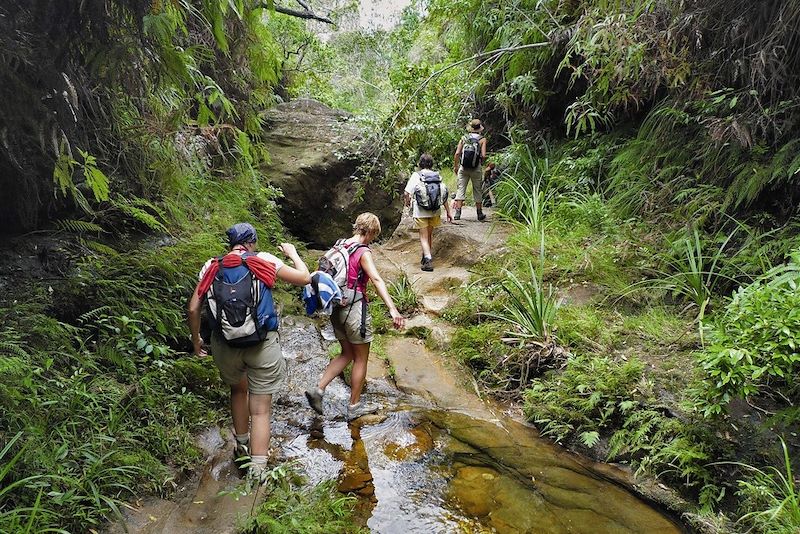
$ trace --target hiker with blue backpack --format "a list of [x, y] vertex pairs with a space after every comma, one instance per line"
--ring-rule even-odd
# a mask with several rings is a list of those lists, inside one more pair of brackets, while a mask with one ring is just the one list
[[433, 170], [433, 157], [425, 152], [419, 159], [418, 166], [419, 170], [411, 175], [404, 189], [404, 201], [406, 206], [411, 205], [413, 218], [418, 229], [422, 251], [421, 270], [429, 272], [433, 271], [432, 251], [433, 247], [433, 232], [435, 228], [441, 225], [441, 208], [445, 207], [447, 221], [452, 222], [452, 218], [447, 187], [443, 184], [439, 173]]
[[249, 474], [258, 479], [265, 470], [269, 446], [272, 395], [282, 388], [287, 379], [287, 365], [282, 353], [278, 333], [279, 319], [272, 296], [272, 289], [277, 279], [301, 287], [310, 281], [309, 271], [292, 244], [283, 242], [278, 248], [295, 266], [289, 266], [272, 254], [256, 251], [257, 237], [255, 228], [250, 223], [239, 223], [226, 230], [230, 251], [225, 255], [209, 259], [199, 273], [199, 281], [188, 304], [189, 325], [195, 355], [205, 355], [203, 348], [205, 340], [201, 338], [201, 307], [205, 305], [211, 333], [210, 341], [211, 353], [223, 381], [231, 388], [231, 408], [235, 437], [234, 459], [241, 464], [249, 458]]
[[373, 335], [366, 293], [368, 281], [372, 281], [378, 295], [387, 306], [395, 328], [403, 328], [405, 320], [395, 306], [384, 281], [377, 270], [369, 244], [382, 232], [379, 218], [371, 213], [361, 213], [353, 225], [353, 237], [340, 240], [320, 259], [320, 270], [338, 282], [341, 292], [338, 303], [332, 305], [330, 318], [334, 333], [341, 346], [341, 353], [328, 364], [316, 387], [308, 389], [305, 394], [311, 408], [323, 415], [323, 398], [327, 385], [344, 370], [349, 363], [353, 362], [351, 377], [351, 392], [345, 418], [349, 421], [377, 410], [378, 406], [366, 403], [360, 398], [366, 379], [367, 364]]
[[468, 181], [472, 183], [473, 197], [476, 207], [478, 221], [484, 221], [486, 217], [482, 210], [482, 182], [483, 178], [482, 163], [486, 158], [486, 140], [482, 135], [484, 127], [480, 119], [472, 119], [467, 127], [467, 133], [459, 142], [454, 155], [454, 171], [457, 175], [457, 189], [454, 203], [455, 213], [453, 219], [461, 220], [461, 211], [466, 195]]

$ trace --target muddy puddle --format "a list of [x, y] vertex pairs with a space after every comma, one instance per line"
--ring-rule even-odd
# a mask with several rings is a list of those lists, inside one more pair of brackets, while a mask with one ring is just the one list
[[[395, 533], [677, 533], [686, 531], [669, 517], [645, 503], [608, 476], [609, 467], [591, 463], [538, 438], [536, 431], [498, 412], [447, 377], [439, 362], [431, 362], [428, 383], [423, 379], [426, 353], [410, 338], [398, 338], [388, 349], [404, 353], [392, 355], [400, 387], [383, 375], [383, 361], [373, 359], [365, 394], [383, 410], [348, 424], [343, 417], [350, 390], [339, 378], [327, 388], [324, 418], [308, 409], [302, 392], [318, 378], [328, 360], [329, 334], [307, 318], [290, 318], [284, 321], [282, 337], [291, 376], [286, 390], [275, 397], [272, 452], [278, 461], [294, 460], [311, 485], [336, 479], [339, 490], [358, 497], [357, 517], [373, 533]], [[200, 475], [186, 482], [171, 501], [156, 499], [140, 502], [126, 512], [129, 533], [235, 532], [236, 520], [249, 512], [249, 499], [235, 500], [218, 492], [235, 487], [241, 481], [231, 462], [229, 435], [226, 431], [211, 430], [203, 437], [210, 461]], [[443, 395], [440, 403], [435, 391], [439, 385]], [[399, 365], [404, 358], [410, 365]]]

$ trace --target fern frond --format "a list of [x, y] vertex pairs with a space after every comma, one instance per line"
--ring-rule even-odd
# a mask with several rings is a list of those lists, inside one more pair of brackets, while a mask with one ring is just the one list
[[106, 231], [98, 224], [86, 221], [70, 219], [64, 219], [56, 221], [56, 224], [60, 231], [78, 234], [89, 233], [105, 233]]
[[112, 309], [111, 306], [105, 305], [89, 311], [79, 316], [79, 321], [83, 323], [95, 320], [104, 315]]
[[19, 344], [11, 342], [0, 341], [0, 355], [10, 355], [17, 356], [23, 358], [27, 360], [31, 358], [31, 355], [23, 348]]

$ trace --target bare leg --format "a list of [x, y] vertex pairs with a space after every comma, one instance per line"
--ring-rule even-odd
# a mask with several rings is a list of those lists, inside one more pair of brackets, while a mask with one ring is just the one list
[[249, 429], [249, 424], [250, 412], [248, 406], [248, 385], [247, 378], [245, 377], [237, 384], [231, 386], [231, 399], [230, 403], [234, 429], [237, 435], [247, 434]]
[[431, 257], [431, 247], [429, 231], [431, 227], [419, 228], [419, 234], [420, 240], [423, 256], [427, 257]]
[[319, 388], [324, 390], [327, 385], [344, 370], [344, 369], [353, 359], [353, 345], [344, 340], [340, 340], [341, 350], [341, 354], [329, 363], [318, 384]]
[[433, 257], [432, 256], [433, 242], [432, 238], [434, 229], [433, 226], [430, 226], [426, 228], [427, 234], [427, 241], [429, 252], [429, 256]]
[[249, 406], [252, 422], [252, 428], [250, 441], [251, 453], [254, 456], [266, 456], [268, 451], [270, 436], [271, 402], [272, 394], [250, 394], [249, 399]]
[[370, 342], [363, 344], [356, 344], [352, 345], [354, 352], [354, 362], [351, 377], [351, 389], [350, 404], [352, 405], [359, 402], [361, 393], [366, 379], [367, 365], [370, 347]]

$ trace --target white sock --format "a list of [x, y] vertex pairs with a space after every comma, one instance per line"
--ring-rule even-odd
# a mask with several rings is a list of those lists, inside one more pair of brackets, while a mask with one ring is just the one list
[[248, 433], [240, 434], [235, 434], [235, 438], [238, 444], [247, 445], [249, 442], [250, 437], [249, 432]]
[[251, 456], [251, 462], [256, 465], [261, 466], [267, 465], [266, 464], [267, 460], [267, 456], [265, 455], [255, 455]]

